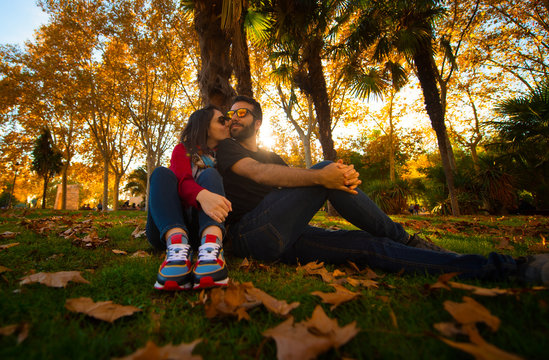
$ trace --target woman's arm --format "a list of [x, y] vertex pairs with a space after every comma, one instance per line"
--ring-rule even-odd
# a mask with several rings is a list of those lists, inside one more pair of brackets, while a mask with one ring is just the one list
[[190, 159], [187, 154], [187, 150], [184, 145], [180, 143], [173, 150], [170, 162], [170, 168], [174, 173], [178, 180], [178, 193], [183, 202], [188, 205], [198, 208], [199, 206], [197, 199], [198, 194], [205, 189], [196, 183], [192, 175], [192, 169]]

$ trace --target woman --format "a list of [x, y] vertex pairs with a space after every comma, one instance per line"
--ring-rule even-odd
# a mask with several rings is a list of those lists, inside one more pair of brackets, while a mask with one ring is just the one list
[[[152, 246], [158, 249], [166, 249], [166, 258], [160, 266], [154, 288], [161, 290], [173, 290], [194, 289], [216, 286], [226, 286], [228, 282], [228, 275], [223, 255], [222, 241], [225, 231], [223, 222], [232, 209], [231, 204], [224, 196], [222, 179], [215, 168], [216, 160], [216, 147], [220, 141], [229, 137], [228, 120], [216, 106], [208, 106], [193, 113], [181, 135], [180, 142], [173, 150], [169, 168], [161, 167], [154, 170], [150, 180], [149, 203], [147, 223], [147, 237]], [[192, 266], [192, 252], [191, 241], [193, 245], [199, 245], [197, 262]]]

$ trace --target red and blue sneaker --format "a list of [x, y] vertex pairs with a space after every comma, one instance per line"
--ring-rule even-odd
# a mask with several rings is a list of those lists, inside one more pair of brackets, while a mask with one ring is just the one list
[[223, 256], [223, 248], [217, 241], [217, 237], [214, 235], [206, 235], [204, 243], [199, 248], [198, 259], [193, 270], [194, 284], [194, 289], [198, 289], [219, 286], [227, 286], [229, 281], [225, 260]]
[[192, 288], [192, 280], [193, 282], [191, 261], [192, 255], [192, 251], [190, 245], [182, 243], [183, 234], [175, 234], [170, 237], [169, 245], [167, 247], [167, 252], [165, 260], [160, 266], [157, 276], [157, 280], [154, 286], [155, 289], [172, 291], [179, 290], [188, 290]]

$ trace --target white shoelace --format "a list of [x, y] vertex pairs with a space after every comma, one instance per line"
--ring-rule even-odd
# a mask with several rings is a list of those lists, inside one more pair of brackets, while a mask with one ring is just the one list
[[198, 258], [199, 261], [216, 261], [219, 250], [222, 246], [217, 243], [205, 243], [199, 247], [199, 251]]
[[180, 244], [173, 244], [168, 246], [168, 252], [166, 261], [168, 262], [175, 261], [186, 261], [189, 253], [190, 245]]

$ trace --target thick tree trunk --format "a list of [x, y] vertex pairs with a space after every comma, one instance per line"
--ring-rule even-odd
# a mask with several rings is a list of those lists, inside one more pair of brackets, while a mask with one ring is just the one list
[[118, 210], [119, 193], [119, 189], [121, 178], [123, 176], [116, 174], [115, 177], [114, 181], [113, 194], [113, 210]]
[[309, 47], [309, 51], [306, 60], [308, 64], [308, 71], [307, 92], [310, 93], [314, 104], [317, 117], [319, 132], [319, 140], [322, 147], [324, 159], [335, 161], [337, 156], [334, 146], [332, 135], [331, 122], [331, 112], [326, 82], [324, 77], [321, 57], [320, 52], [322, 48], [322, 43], [318, 40], [312, 40]]
[[224, 110], [228, 108], [228, 104], [235, 93], [229, 82], [232, 72], [232, 68], [228, 54], [230, 53], [230, 42], [221, 28], [221, 22], [220, 18], [222, 7], [222, 0], [215, 0], [207, 1], [195, 0], [195, 28], [198, 35], [201, 57], [201, 68], [198, 77], [202, 105], [211, 104], [218, 106]]
[[395, 182], [395, 156], [394, 141], [393, 136], [394, 136], [393, 113], [393, 104], [395, 95], [394, 90], [391, 94], [389, 112], [389, 177], [391, 182]]
[[414, 53], [414, 60], [419, 80], [423, 93], [427, 112], [431, 121], [432, 127], [435, 131], [443, 168], [448, 188], [452, 211], [453, 216], [458, 216], [460, 213], [454, 183], [454, 175], [450, 162], [447, 133], [444, 120], [444, 113], [441, 104], [439, 92], [437, 87], [435, 74], [432, 65], [431, 52], [429, 48], [424, 48]]
[[45, 209], [46, 207], [46, 196], [48, 181], [48, 177], [44, 177], [43, 188], [42, 205], [42, 209]]
[[245, 95], [253, 98], [253, 92], [249, 56], [246, 34], [243, 28], [243, 24], [245, 13], [243, 12], [240, 19], [239, 25], [232, 38], [233, 46], [231, 54], [232, 62], [234, 69], [235, 78], [237, 79], [236, 91], [238, 95]]

